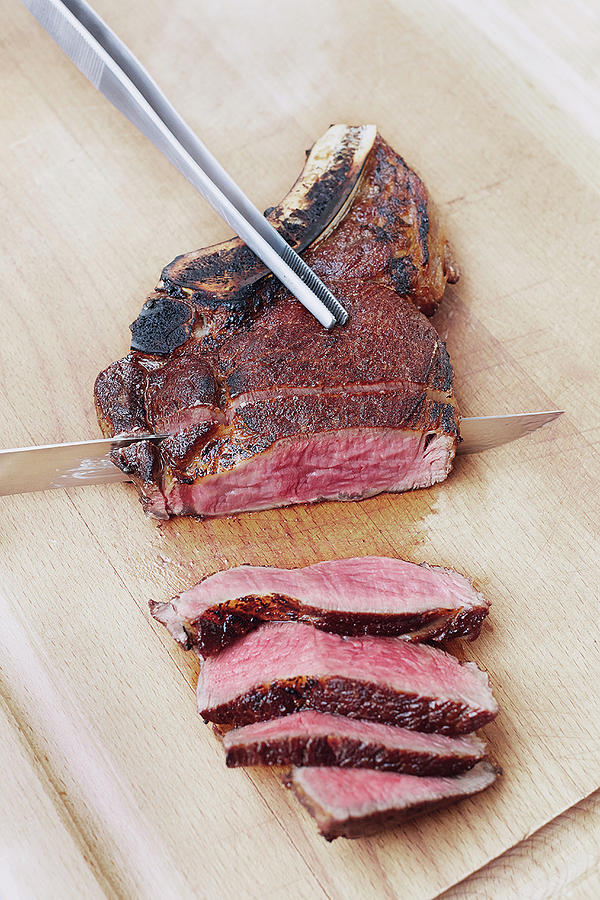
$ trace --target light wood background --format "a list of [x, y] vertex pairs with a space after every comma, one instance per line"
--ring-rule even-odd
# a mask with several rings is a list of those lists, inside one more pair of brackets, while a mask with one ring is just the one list
[[[218, 522], [175, 521], [159, 528], [143, 517], [134, 489], [121, 485], [4, 498], [0, 502], [0, 631], [2, 686], [0, 893], [6, 898], [126, 897], [423, 898], [451, 889], [450, 897], [598, 897], [598, 799], [589, 797], [600, 785], [598, 618], [599, 337], [598, 268], [600, 87], [598, 5], [587, 3], [454, 0], [448, 3], [325, 0], [225, 2], [96, 0], [97, 9], [141, 58], [188, 120], [261, 207], [283, 196], [301, 168], [304, 150], [333, 122], [372, 122], [422, 175], [443, 211], [464, 278], [448, 294], [436, 322], [454, 361], [458, 398], [466, 415], [563, 407], [567, 414], [535, 435], [479, 457], [461, 458], [447, 483], [415, 494], [244, 515]], [[482, 638], [463, 652], [489, 670], [502, 711], [486, 735], [506, 774], [493, 789], [458, 806], [367, 841], [324, 843], [311, 820], [269, 771], [226, 771], [218, 744], [194, 711], [195, 665], [148, 615], [147, 598], [163, 598], [210, 572], [242, 562], [290, 565], [365, 553], [395, 554], [469, 572], [494, 605]], [[166, 262], [178, 254], [228, 236], [226, 228], [176, 171], [89, 85], [18, 3], [4, 0], [1, 61], [3, 121], [1, 145], [3, 254], [1, 303], [0, 440], [6, 447], [98, 436], [91, 393], [96, 373], [128, 350], [128, 327]]]

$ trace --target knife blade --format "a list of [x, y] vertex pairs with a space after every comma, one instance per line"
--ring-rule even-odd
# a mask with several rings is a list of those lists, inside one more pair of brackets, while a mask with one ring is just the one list
[[[110, 459], [111, 451], [141, 440], [161, 441], [167, 434], [143, 434], [133, 436], [0, 450], [0, 496], [60, 488], [128, 481], [129, 477], [114, 465]], [[546, 412], [462, 418], [460, 424], [462, 441], [457, 450], [458, 454], [477, 453], [514, 440], [536, 430], [562, 414], [560, 409]]]
[[457, 454], [469, 454], [481, 452], [508, 443], [534, 431], [563, 414], [564, 410], [554, 410], [532, 413], [524, 413], [475, 417], [464, 417], [460, 419], [460, 434], [462, 439], [457, 448]]
[[116, 467], [110, 460], [111, 451], [141, 440], [161, 440], [169, 435], [164, 434], [156, 435], [145, 434], [118, 438], [111, 438], [0, 450], [0, 496], [68, 487], [124, 481], [131, 479]]

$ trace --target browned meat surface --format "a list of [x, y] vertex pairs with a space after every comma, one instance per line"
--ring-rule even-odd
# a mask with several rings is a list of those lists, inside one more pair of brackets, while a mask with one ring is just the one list
[[483, 790], [494, 782], [499, 772], [489, 761], [482, 761], [466, 773], [453, 777], [423, 777], [362, 769], [322, 768], [295, 768], [286, 779], [286, 785], [292, 789], [300, 801], [315, 818], [321, 834], [329, 841], [339, 837], [354, 838], [372, 834], [384, 827], [400, 823], [421, 814]]
[[270, 765], [320, 766], [337, 766], [347, 768], [368, 768], [417, 775], [455, 775], [469, 769], [485, 756], [485, 743], [473, 735], [457, 737], [429, 734], [367, 721], [307, 710], [298, 713], [233, 729], [224, 735], [224, 746], [227, 766]]
[[477, 638], [490, 605], [464, 576], [452, 570], [416, 564], [388, 557], [363, 557], [329, 561], [298, 569], [242, 566], [215, 573], [167, 603], [150, 603], [152, 613], [186, 649], [193, 647], [201, 657], [214, 655], [240, 637], [269, 620], [297, 620], [330, 631], [348, 635], [371, 634], [385, 636], [403, 635], [406, 639], [443, 641], [453, 637]]
[[473, 663], [461, 663], [448, 653], [428, 645], [411, 643], [402, 639], [368, 636], [351, 638], [329, 633], [297, 622], [265, 624], [241, 638], [217, 655], [206, 659], [201, 667], [197, 687], [198, 708], [205, 721], [238, 725], [274, 718], [307, 709], [375, 721], [419, 731], [455, 735], [472, 732], [494, 718], [498, 709], [490, 688], [487, 675]]
[[[453, 571], [380, 556], [327, 561], [296, 570], [243, 565], [214, 574], [168, 603], [150, 605], [178, 642], [202, 657], [197, 686], [198, 711], [223, 740], [227, 766], [293, 765], [286, 782], [315, 818], [325, 838], [362, 836], [479, 791], [491, 784], [499, 771], [486, 760], [486, 743], [471, 732], [494, 719], [499, 711], [486, 674], [471, 662], [462, 662], [439, 648], [418, 641], [432, 635], [433, 622], [445, 633], [455, 633], [459, 621], [476, 634], [489, 606], [464, 577]], [[386, 636], [389, 627], [400, 629], [399, 636]]]
[[269, 217], [339, 298], [350, 314], [348, 325], [326, 332], [266, 271], [247, 248], [237, 240], [178, 258], [163, 271], [163, 279], [132, 326], [132, 352], [97, 376], [95, 396], [100, 424], [105, 434], [128, 432], [174, 432], [159, 445], [145, 443], [139, 450], [115, 454], [114, 460], [138, 484], [146, 510], [161, 519], [173, 514], [219, 515], [322, 499], [357, 499], [383, 491], [400, 491], [429, 485], [447, 477], [456, 447], [458, 427], [452, 391], [452, 372], [445, 346], [422, 313], [433, 314], [447, 283], [459, 277], [423, 183], [396, 152], [367, 127], [335, 126], [316, 144], [298, 183]]

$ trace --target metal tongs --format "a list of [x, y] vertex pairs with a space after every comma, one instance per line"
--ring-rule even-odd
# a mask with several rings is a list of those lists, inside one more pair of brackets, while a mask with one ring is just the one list
[[348, 313], [310, 268], [269, 223], [180, 116], [133, 54], [84, 0], [22, 0], [34, 16], [92, 84], [153, 143], [188, 180], [273, 273], [325, 328], [346, 322]]

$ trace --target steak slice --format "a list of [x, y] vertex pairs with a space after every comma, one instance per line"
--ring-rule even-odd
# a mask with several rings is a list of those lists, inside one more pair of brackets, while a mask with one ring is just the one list
[[473, 731], [495, 717], [497, 706], [490, 689], [487, 675], [472, 662], [462, 664], [454, 657], [440, 649], [395, 638], [369, 636], [347, 637], [329, 633], [297, 622], [264, 624], [222, 651], [219, 655], [207, 658], [201, 667], [197, 688], [198, 708], [205, 721], [242, 725], [286, 715], [305, 709], [376, 721], [420, 731], [454, 735]]
[[423, 733], [372, 722], [331, 715], [309, 710], [229, 730], [224, 737], [227, 767], [256, 765], [332, 766], [376, 769], [416, 775], [446, 776], [458, 774], [470, 768], [485, 756], [485, 742], [472, 735], [457, 737]]
[[315, 817], [320, 832], [328, 841], [338, 837], [355, 838], [372, 834], [384, 827], [394, 825], [462, 798], [484, 790], [494, 782], [499, 772], [489, 761], [481, 761], [475, 767], [460, 775], [452, 777], [423, 777], [362, 769], [343, 769], [336, 767], [310, 768], [294, 768], [285, 781], [308, 811]]
[[401, 491], [432, 485], [448, 476], [458, 440], [458, 420], [452, 388], [452, 372], [445, 346], [424, 315], [434, 313], [447, 283], [459, 277], [423, 182], [370, 126], [334, 126], [313, 147], [301, 176], [280, 206], [268, 211], [268, 218], [345, 305], [350, 317], [347, 325], [326, 332], [238, 239], [179, 257], [163, 270], [162, 279], [132, 326], [131, 353], [102, 372], [95, 382], [95, 402], [103, 433], [172, 433], [172, 437], [133, 454], [114, 453], [112, 459], [138, 486], [146, 512], [158, 518], [180, 515], [216, 516], [325, 499], [355, 500], [385, 491]]
[[298, 569], [242, 566], [215, 573], [166, 603], [150, 602], [152, 613], [187, 650], [192, 647], [203, 657], [217, 653], [241, 636], [269, 620], [297, 620], [328, 631], [349, 635], [403, 636], [407, 639], [443, 641], [453, 637], [477, 637], [490, 605], [465, 577], [449, 569], [420, 565], [387, 557], [364, 557], [329, 561]]

